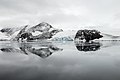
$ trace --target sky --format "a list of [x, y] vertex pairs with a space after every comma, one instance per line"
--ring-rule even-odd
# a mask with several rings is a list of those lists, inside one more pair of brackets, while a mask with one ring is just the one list
[[35, 25], [41, 22], [46, 22], [50, 24], [54, 27], [58, 28], [62, 28], [64, 30], [69, 29], [67, 30], [74, 29], [78, 29], [89, 28], [93, 29], [95, 28], [101, 30], [106, 30], [111, 31], [111, 30], [115, 32], [120, 30], [120, 0], [0, 0], [0, 28], [7, 27], [16, 27], [27, 25]]

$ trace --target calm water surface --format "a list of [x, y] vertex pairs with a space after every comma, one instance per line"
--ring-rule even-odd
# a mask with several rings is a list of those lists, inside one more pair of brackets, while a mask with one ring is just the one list
[[7, 42], [0, 42], [0, 80], [120, 80], [120, 42], [118, 41], [103, 41], [89, 44], [85, 43], [64, 42], [26, 42], [28, 43], [9, 42], [5, 41]]

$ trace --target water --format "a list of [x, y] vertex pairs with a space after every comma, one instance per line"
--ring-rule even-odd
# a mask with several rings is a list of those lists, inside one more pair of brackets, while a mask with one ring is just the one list
[[120, 42], [118, 41], [102, 41], [89, 44], [88, 43], [84, 43], [64, 42], [45, 42], [47, 41], [41, 42], [29, 42], [25, 43], [11, 42], [7, 41], [9, 42], [0, 42], [0, 80], [120, 80]]

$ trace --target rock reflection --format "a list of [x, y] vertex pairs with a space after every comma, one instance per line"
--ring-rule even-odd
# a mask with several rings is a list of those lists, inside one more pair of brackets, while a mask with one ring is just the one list
[[75, 47], [76, 45], [77, 50], [86, 52], [89, 51], [96, 51], [100, 49], [101, 45], [99, 42], [92, 42], [94, 41], [90, 42], [86, 42], [80, 41], [79, 42], [75, 42]]
[[64, 49], [59, 48], [54, 45], [52, 45], [52, 43], [47, 45], [41, 44], [37, 44], [23, 43], [19, 43], [19, 46], [17, 43], [18, 47], [11, 47], [14, 45], [12, 45], [8, 47], [8, 46], [3, 48], [3, 46], [0, 50], [3, 52], [5, 52], [10, 53], [8, 52], [15, 53], [23, 53], [27, 55], [29, 55], [31, 53], [36, 55], [42, 58], [46, 58], [53, 54], [53, 53], [58, 51], [62, 51]]
[[61, 49], [55, 46], [51, 45], [47, 46], [44, 46], [38, 49], [37, 49], [33, 47], [27, 49], [28, 51], [43, 58], [45, 58], [49, 56], [55, 52], [58, 51], [62, 51], [64, 49]]
[[5, 52], [9, 52], [13, 51], [13, 48], [1, 48], [1, 51]]

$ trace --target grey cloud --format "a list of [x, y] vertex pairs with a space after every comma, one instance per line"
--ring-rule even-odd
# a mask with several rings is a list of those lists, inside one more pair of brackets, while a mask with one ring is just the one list
[[74, 26], [75, 24], [80, 26], [93, 25], [99, 24], [100, 26], [102, 25], [106, 25], [113, 28], [114, 25], [119, 25], [119, 18], [118, 14], [117, 16], [115, 15], [120, 13], [119, 8], [120, 10], [120, 4], [119, 6], [120, 1], [118, 0], [0, 0], [0, 25], [6, 25], [10, 23], [12, 24], [21, 25], [26, 23], [30, 24], [34, 24], [39, 22], [42, 21], [46, 21], [52, 23], [52, 25], [54, 25], [58, 24], [63, 25], [63, 28], [68, 28], [64, 26], [72, 26], [69, 28], [73, 28], [76, 26]]

